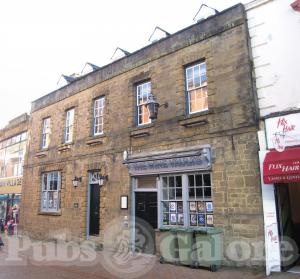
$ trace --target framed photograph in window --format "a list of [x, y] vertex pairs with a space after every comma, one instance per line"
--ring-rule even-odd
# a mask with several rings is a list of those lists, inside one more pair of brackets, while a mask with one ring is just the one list
[[213, 203], [211, 202], [206, 202], [206, 212], [213, 212]]
[[213, 226], [214, 221], [213, 216], [212, 214], [208, 214], [206, 217], [207, 226]]
[[183, 214], [178, 214], [177, 217], [177, 224], [179, 225], [183, 225], [184, 223], [184, 218]]
[[176, 202], [169, 202], [169, 208], [170, 212], [176, 212]]
[[176, 214], [170, 214], [170, 224], [172, 225], [176, 225]]
[[190, 212], [196, 212], [196, 202], [192, 201], [194, 202], [190, 202], [189, 204], [189, 208]]
[[201, 226], [205, 226], [205, 214], [198, 214], [198, 225]]
[[179, 213], [183, 213], [183, 203], [181, 202], [177, 202], [177, 212]]
[[197, 226], [197, 215], [195, 214], [191, 214], [190, 217], [190, 225], [193, 226]]
[[205, 212], [205, 202], [199, 201], [197, 203], [197, 208], [198, 212]]

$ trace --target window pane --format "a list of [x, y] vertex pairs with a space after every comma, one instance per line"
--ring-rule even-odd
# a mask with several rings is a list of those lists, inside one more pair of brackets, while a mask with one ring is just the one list
[[169, 191], [169, 200], [174, 200], [175, 198], [175, 189], [170, 188]]
[[207, 85], [206, 81], [207, 83], [207, 79], [206, 75], [202, 75], [201, 78], [201, 84], [202, 86], [206, 86]]
[[176, 176], [176, 187], [182, 187], [182, 181], [181, 176]]
[[48, 207], [49, 209], [53, 209], [54, 207], [54, 192], [48, 192]]
[[57, 211], [59, 208], [60, 204], [59, 200], [60, 196], [59, 191], [60, 187], [59, 183], [59, 179], [60, 173], [56, 171], [55, 172], [51, 172], [43, 174], [42, 177], [42, 188], [41, 203], [41, 207], [43, 211]]
[[204, 62], [197, 64], [186, 69], [186, 81], [188, 93], [189, 101], [189, 112], [192, 113], [198, 112], [204, 110], [208, 108], [207, 97], [207, 91], [206, 87], [207, 83], [206, 68], [206, 64], [207, 63]]
[[195, 188], [194, 187], [190, 187], [189, 190], [189, 197], [190, 199], [194, 199], [195, 197]]
[[204, 174], [203, 177], [204, 181], [204, 185], [207, 186], [211, 186], [211, 179], [210, 174]]
[[195, 112], [207, 109], [208, 107], [207, 96], [207, 92], [206, 87], [204, 88], [202, 88], [194, 90], [189, 92], [190, 104], [190, 112]]
[[189, 186], [194, 186], [194, 175], [189, 175], [188, 178], [189, 182]]
[[198, 174], [197, 176], [196, 174], [196, 186], [202, 186], [203, 185], [202, 182], [202, 175]]
[[172, 176], [173, 177], [169, 177], [169, 187], [175, 187], [174, 177]]
[[166, 202], [161, 203], [163, 204], [163, 212], [169, 212], [169, 204], [170, 203]]
[[168, 189], [163, 189], [163, 200], [168, 200]]
[[192, 79], [189, 79], [187, 82], [187, 84], [188, 90], [192, 90], [194, 88], [194, 84]]
[[197, 187], [196, 190], [196, 198], [203, 198], [203, 188], [201, 187]]
[[194, 82], [194, 87], [196, 88], [200, 86], [200, 76], [196, 76], [198, 77], [195, 77]]
[[188, 81], [189, 80], [192, 79], [193, 75], [193, 71], [192, 68], [188, 68], [186, 72], [187, 76]]
[[65, 137], [64, 141], [67, 143], [72, 141], [73, 139], [73, 131], [74, 113], [74, 109], [71, 109], [66, 112], [65, 133]]
[[176, 188], [176, 199], [182, 199], [182, 189], [180, 188]]
[[205, 187], [204, 190], [204, 197], [207, 198], [211, 198], [211, 187]]
[[137, 188], [142, 189], [140, 188], [145, 189], [145, 188], [150, 189], [150, 188], [155, 189], [156, 187], [156, 177], [154, 176], [147, 176], [143, 177], [139, 177], [137, 180]]
[[137, 111], [138, 111], [137, 115], [138, 125], [144, 124], [151, 123], [151, 121], [149, 117], [149, 112], [147, 108], [142, 104], [145, 104], [148, 100], [149, 94], [151, 91], [151, 82], [147, 82], [137, 86], [137, 105], [138, 107]]
[[93, 121], [94, 129], [94, 135], [101, 134], [103, 133], [103, 118], [105, 102], [105, 97], [100, 97], [94, 101], [94, 117]]
[[46, 209], [47, 207], [47, 192], [43, 192], [42, 195], [42, 208]]
[[168, 181], [167, 177], [163, 177], [163, 188], [167, 188], [168, 186]]
[[45, 118], [47, 119], [43, 119], [42, 137], [42, 148], [47, 148], [49, 144], [50, 125], [50, 118]]
[[200, 72], [201, 74], [206, 73], [206, 63], [201, 63], [200, 66]]
[[47, 190], [47, 174], [43, 174], [42, 179], [43, 177], [42, 181], [42, 185], [43, 183], [42, 188], [43, 190]]

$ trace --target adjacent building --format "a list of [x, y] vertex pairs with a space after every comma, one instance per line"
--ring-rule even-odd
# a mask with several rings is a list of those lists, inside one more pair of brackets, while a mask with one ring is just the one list
[[[258, 100], [260, 115], [260, 130], [258, 134], [260, 145], [259, 155], [262, 186], [262, 193], [264, 213], [266, 264], [266, 272], [285, 270], [298, 261], [300, 243], [300, 210], [299, 206], [300, 192], [300, 126], [300, 100], [298, 76], [300, 69], [300, 55], [299, 51], [300, 39], [298, 35], [300, 31], [300, 24], [299, 1], [269, 0], [257, 0], [249, 3], [246, 6], [256, 80]], [[293, 246], [293, 252], [287, 257], [285, 249], [286, 245], [280, 243], [288, 239]]]
[[27, 142], [28, 114], [24, 114], [10, 121], [8, 125], [0, 131], [0, 215], [1, 231], [8, 223], [19, 224], [19, 213], [22, 189], [23, 181], [23, 167]]
[[[233, 239], [243, 240], [256, 248], [264, 236], [262, 198], [260, 183], [258, 152], [258, 115], [255, 90], [253, 86], [252, 69], [246, 14], [243, 5], [239, 4], [175, 33], [75, 80], [63, 87], [32, 102], [30, 127], [30, 142], [24, 172], [24, 181], [21, 222], [22, 229], [34, 237], [44, 239], [58, 237], [75, 240], [96, 239], [101, 242], [106, 225], [115, 218], [121, 217], [127, 220], [129, 216], [138, 217], [148, 222], [159, 237], [158, 228], [171, 226], [188, 227], [214, 227], [222, 229], [224, 238], [224, 248]], [[149, 101], [153, 100], [154, 95], [159, 105], [157, 119], [149, 114]], [[244, 260], [243, 264], [253, 264], [252, 256]], [[224, 263], [233, 264], [231, 257], [224, 257]]]

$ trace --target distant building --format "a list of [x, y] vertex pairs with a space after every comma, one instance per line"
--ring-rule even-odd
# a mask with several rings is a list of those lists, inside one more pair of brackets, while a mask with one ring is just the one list
[[23, 181], [23, 168], [27, 143], [28, 115], [24, 114], [10, 121], [8, 125], [0, 131], [0, 218], [2, 227], [0, 228], [3, 230], [5, 225], [13, 220], [15, 225], [19, 223], [19, 213]]

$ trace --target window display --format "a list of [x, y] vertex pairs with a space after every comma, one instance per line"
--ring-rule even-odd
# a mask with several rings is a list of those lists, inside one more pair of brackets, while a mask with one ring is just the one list
[[211, 186], [211, 177], [210, 173], [199, 173], [193, 174], [188, 175], [189, 200], [190, 226], [213, 226], [213, 202], [211, 201], [212, 195], [211, 196], [212, 191]]
[[[161, 211], [162, 225], [193, 226], [213, 226], [213, 203], [212, 198], [211, 173], [193, 173], [195, 174], [163, 176], [162, 179], [162, 185], [161, 193], [162, 191]], [[184, 211], [185, 209], [187, 213], [185, 216]]]

